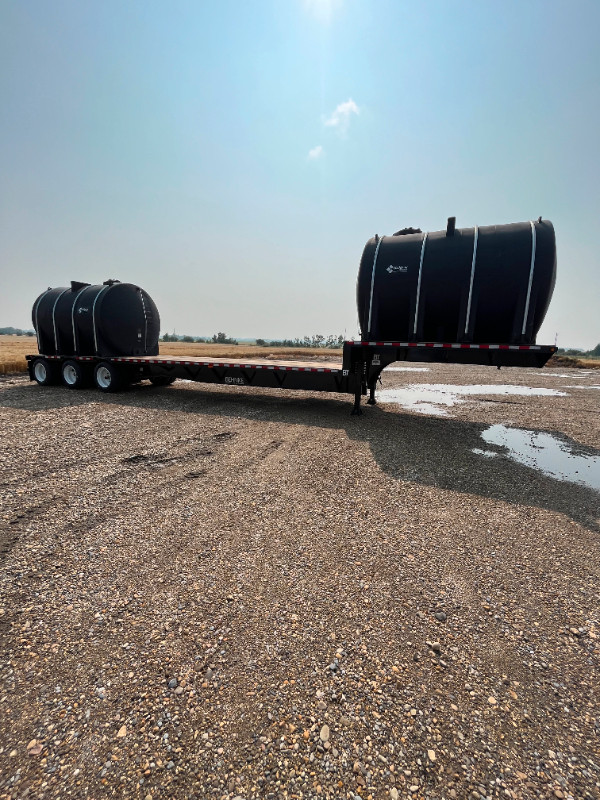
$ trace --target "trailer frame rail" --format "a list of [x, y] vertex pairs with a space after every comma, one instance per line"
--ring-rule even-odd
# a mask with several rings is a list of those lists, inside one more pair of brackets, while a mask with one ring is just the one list
[[[361, 414], [361, 396], [369, 395], [368, 404], [376, 404], [375, 391], [377, 382], [385, 368], [395, 362], [479, 364], [498, 367], [542, 367], [557, 350], [555, 346], [531, 345], [413, 342], [346, 341], [343, 347], [342, 364], [325, 362], [314, 363], [260, 359], [228, 359], [185, 356], [128, 356], [26, 355], [30, 379], [39, 381], [35, 372], [35, 362], [41, 359], [49, 363], [58, 362], [55, 370], [61, 370], [63, 362], [74, 361], [90, 364], [95, 374], [101, 364], [117, 368], [124, 379], [119, 385], [147, 379], [168, 383], [176, 379], [215, 384], [309, 391], [322, 391], [355, 395], [352, 414]], [[105, 391], [115, 390], [102, 385], [97, 387]]]

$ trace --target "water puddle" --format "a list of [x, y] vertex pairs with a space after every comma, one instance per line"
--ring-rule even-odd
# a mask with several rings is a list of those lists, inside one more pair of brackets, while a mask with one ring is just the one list
[[435, 384], [413, 384], [406, 387], [378, 391], [377, 398], [378, 402], [385, 403], [395, 403], [408, 410], [439, 416], [448, 416], [448, 408], [465, 402], [465, 397], [490, 395], [497, 396], [568, 396], [567, 393], [553, 389], [528, 387], [513, 385], [468, 385], [464, 386]]
[[[555, 479], [576, 483], [600, 491], [600, 452], [591, 450], [591, 448], [576, 447], [548, 433], [506, 427], [497, 423], [481, 433], [482, 437], [486, 443], [503, 449], [508, 457], [519, 463], [537, 470]], [[475, 448], [472, 452], [488, 457], [502, 455], [498, 451]]]
[[565, 379], [563, 378], [574, 379], [584, 379], [588, 377], [590, 373], [585, 371], [577, 374], [569, 373], [539, 372], [529, 372], [528, 374], [537, 376], [557, 378]]

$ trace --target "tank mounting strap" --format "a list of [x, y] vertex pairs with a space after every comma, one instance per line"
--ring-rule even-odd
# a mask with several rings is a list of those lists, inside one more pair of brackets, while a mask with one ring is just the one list
[[56, 353], [59, 353], [58, 335], [57, 332], [55, 313], [58, 302], [63, 295], [71, 289], [65, 289], [58, 295], [53, 306], [52, 314], [52, 318], [54, 333], [55, 345]]
[[370, 293], [369, 313], [367, 326], [368, 330], [367, 335], [370, 335], [371, 331], [372, 312], [373, 304], [374, 286], [376, 266], [379, 250], [381, 243], [385, 237], [382, 236], [378, 239], [375, 251], [372, 270]]
[[92, 311], [93, 332], [94, 338], [94, 342], [95, 354], [98, 355], [97, 331], [95, 313], [95, 309], [97, 301], [101, 294], [111, 288], [111, 286], [105, 284], [96, 295], [93, 302]]
[[472, 261], [470, 279], [469, 290], [465, 322], [465, 336], [468, 332], [470, 318], [474, 278], [475, 273], [477, 252], [478, 238], [478, 227], [474, 226], [474, 237]]
[[76, 332], [75, 319], [75, 310], [77, 301], [84, 290], [89, 287], [89, 284], [85, 284], [79, 291], [76, 296], [73, 302], [72, 311], [72, 323], [73, 339], [73, 343], [74, 353], [77, 354], [79, 349]]
[[420, 256], [418, 279], [417, 285], [415, 310], [413, 330], [413, 334], [416, 334], [417, 330], [419, 306], [421, 286], [422, 276], [422, 271], [426, 244], [428, 233], [425, 233], [423, 239]]
[[41, 353], [42, 351], [41, 341], [39, 331], [39, 323], [38, 312], [41, 299], [51, 290], [50, 288], [42, 293], [39, 297], [35, 305], [33, 313], [35, 330], [36, 330], [36, 335], [38, 347], [38, 352]]
[[143, 312], [145, 325], [144, 338], [144, 353], [148, 352], [147, 351], [147, 337], [148, 321], [148, 317], [144, 300], [143, 293], [142, 289], [139, 289], [139, 293], [141, 301]]
[[534, 221], [530, 221], [532, 236], [532, 241], [531, 258], [529, 278], [522, 328], [522, 335], [526, 334], [527, 320], [530, 303], [533, 277], [535, 264], [536, 250], [536, 230]]

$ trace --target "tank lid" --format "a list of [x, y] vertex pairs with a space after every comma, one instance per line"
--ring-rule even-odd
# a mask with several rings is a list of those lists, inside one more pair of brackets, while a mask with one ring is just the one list
[[422, 233], [421, 228], [416, 228], [408, 227], [400, 230], [394, 233], [393, 236], [398, 236], [409, 235], [413, 234]]
[[103, 285], [107, 286], [111, 286], [121, 282], [117, 279], [109, 279], [105, 281], [104, 280]]
[[446, 237], [450, 237], [454, 235], [455, 231], [456, 217], [449, 217], [447, 221], [446, 236]]
[[80, 291], [82, 289], [90, 285], [89, 283], [76, 281], [71, 281], [71, 290], [74, 292]]

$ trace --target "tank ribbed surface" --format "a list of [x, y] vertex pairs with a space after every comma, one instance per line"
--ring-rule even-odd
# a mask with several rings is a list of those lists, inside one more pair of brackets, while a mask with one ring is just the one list
[[33, 306], [32, 319], [37, 335], [39, 352], [45, 355], [71, 355], [107, 357], [114, 356], [157, 355], [160, 324], [158, 309], [149, 295], [141, 288], [132, 284], [109, 281], [100, 285], [91, 285], [73, 281], [70, 287], [50, 288], [39, 296]]
[[426, 233], [416, 232], [371, 238], [364, 248], [357, 281], [357, 304], [362, 338], [366, 340], [533, 344], [550, 302], [556, 278], [556, 250], [554, 229], [551, 222], [541, 219], [537, 221], [456, 230], [450, 219], [447, 230]]

